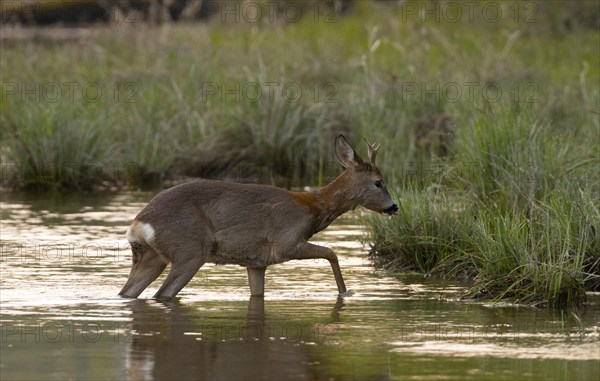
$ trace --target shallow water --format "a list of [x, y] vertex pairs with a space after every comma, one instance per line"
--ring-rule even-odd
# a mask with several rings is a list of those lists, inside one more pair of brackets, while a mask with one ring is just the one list
[[362, 231], [352, 216], [346, 216], [315, 237], [314, 241], [334, 247], [338, 254], [347, 286], [355, 293], [343, 299], [337, 297], [335, 282], [327, 261], [294, 261], [268, 268], [265, 299], [250, 299], [245, 269], [237, 266], [205, 265], [174, 302], [158, 302], [151, 299], [165, 273], [135, 301], [115, 297], [129, 275], [130, 255], [124, 233], [129, 222], [153, 195], [146, 193], [112, 195], [76, 196], [45, 199], [39, 196], [4, 194], [1, 205], [1, 337], [0, 380], [84, 380], [113, 379], [174, 380], [197, 379], [220, 380], [431, 380], [598, 380], [600, 376], [600, 295], [589, 294], [587, 307], [577, 318], [566, 312], [501, 305], [490, 307], [482, 303], [457, 300], [465, 286], [408, 275], [393, 277], [373, 268], [360, 241]]

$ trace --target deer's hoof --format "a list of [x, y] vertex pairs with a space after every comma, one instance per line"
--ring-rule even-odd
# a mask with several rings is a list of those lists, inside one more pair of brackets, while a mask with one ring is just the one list
[[346, 290], [348, 291], [339, 294], [340, 297], [349, 297], [354, 295], [355, 294], [354, 291], [350, 290]]

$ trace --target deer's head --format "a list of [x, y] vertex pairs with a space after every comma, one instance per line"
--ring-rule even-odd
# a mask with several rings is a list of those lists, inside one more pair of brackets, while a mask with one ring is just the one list
[[338, 161], [344, 167], [351, 184], [353, 196], [357, 199], [358, 204], [376, 212], [388, 215], [393, 215], [398, 211], [398, 207], [392, 199], [388, 191], [381, 173], [375, 164], [375, 161], [379, 145], [372, 144], [366, 141], [368, 149], [369, 162], [364, 162], [348, 142], [342, 134], [336, 137], [335, 146], [335, 150]]

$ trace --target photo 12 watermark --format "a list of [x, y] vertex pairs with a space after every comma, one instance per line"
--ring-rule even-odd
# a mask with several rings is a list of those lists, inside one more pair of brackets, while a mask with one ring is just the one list
[[98, 82], [67, 81], [37, 82], [10, 81], [6, 81], [1, 83], [1, 102], [13, 101], [24, 103], [51, 103], [66, 102], [73, 103], [77, 102], [94, 103], [100, 102], [129, 103], [137, 103], [139, 100], [139, 87], [137, 83], [133, 82], [114, 82], [109, 84]]
[[300, 22], [301, 20], [306, 19], [315, 23], [336, 23], [340, 21], [339, 16], [339, 10], [335, 3], [331, 4], [321, 1], [287, 1], [283, 0], [257, 1], [233, 1], [231, 0], [219, 1], [205, 1], [204, 7], [203, 18], [216, 20], [222, 23], [260, 23], [273, 24], [282, 22], [287, 24]]
[[314, 103], [338, 103], [339, 86], [336, 82], [316, 83], [307, 84], [296, 82], [286, 82], [268, 81], [262, 82], [251, 81], [247, 82], [235, 82], [231, 83], [219, 82], [205, 82], [201, 84], [201, 95], [200, 102], [207, 103], [212, 101], [241, 103], [242, 102], [253, 103], [264, 101], [272, 103], [279, 99], [289, 103], [297, 103], [304, 99], [308, 99]]
[[532, 24], [538, 22], [539, 4], [535, 1], [492, 1], [470, 0], [446, 1], [415, 1], [409, 0], [400, 2], [401, 18], [401, 22], [437, 22], [456, 23], [463, 22], [472, 23], [476, 22], [493, 23], [498, 23], [502, 21], [510, 21], [514, 23]]
[[423, 102], [429, 101], [454, 103], [465, 102], [473, 103], [482, 99], [489, 103], [497, 103], [503, 98], [508, 98], [511, 102], [534, 103], [538, 103], [539, 88], [535, 82], [516, 82], [507, 84], [503, 84], [495, 82], [468, 81], [460, 82], [456, 81], [440, 82], [407, 81], [402, 83], [401, 82], [399, 94], [402, 102], [407, 102], [413, 100]]
[[20, 323], [3, 322], [0, 328], [0, 342], [3, 344], [15, 345], [22, 344], [38, 344], [42, 343], [57, 344], [94, 344], [107, 341], [115, 343], [132, 343], [132, 332], [128, 324], [123, 322], [113, 322], [73, 321], [59, 322], [50, 321], [42, 323]]
[[[4, 345], [67, 344], [83, 344], [92, 345], [104, 342], [133, 344], [152, 336], [145, 334], [146, 327], [144, 322], [137, 322], [134, 317], [133, 322], [109, 321], [50, 321], [41, 323], [35, 322], [4, 322], [0, 327], [0, 343]], [[303, 324], [286, 320], [272, 320], [268, 322], [208, 322], [193, 325], [179, 338], [180, 342], [193, 341], [210, 343], [253, 342], [261, 341], [268, 342], [282, 341], [299, 344], [307, 342], [313, 343], [326, 341], [334, 332], [328, 326]]]
[[24, 240], [14, 241], [9, 240], [0, 242], [0, 261], [8, 266], [13, 265], [59, 265], [63, 264], [68, 265], [80, 264], [78, 265], [107, 263], [116, 264], [121, 263], [128, 266], [131, 262], [131, 253], [130, 244], [126, 241], [125, 236], [126, 227], [124, 227], [122, 235], [124, 239], [116, 241], [66, 241], [62, 242], [56, 241], [51, 242], [47, 241]]
[[[0, 262], [8, 266], [39, 265], [50, 265], [123, 264], [125, 270], [132, 262], [132, 254], [131, 245], [126, 238], [127, 226], [118, 227], [118, 234], [124, 239], [111, 241], [40, 241], [23, 239], [19, 240], [4, 240], [0, 242]], [[268, 263], [277, 263], [280, 254], [290, 250], [276, 243], [253, 246], [246, 244], [230, 244], [226, 242], [221, 242], [217, 245], [213, 242], [207, 242], [197, 246], [198, 253], [209, 253], [217, 260], [221, 258], [231, 258], [232, 253], [241, 258], [256, 256], [256, 250], [261, 250], [268, 255], [264, 260]], [[336, 243], [321, 243], [314, 248], [318, 251], [323, 247], [327, 247], [337, 253], [340, 249]], [[326, 259], [316, 258], [312, 262], [330, 266]]]

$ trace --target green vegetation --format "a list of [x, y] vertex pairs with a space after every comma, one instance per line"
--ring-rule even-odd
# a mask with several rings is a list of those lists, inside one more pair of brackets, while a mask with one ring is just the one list
[[83, 41], [4, 41], [0, 57], [2, 88], [0, 119], [3, 186], [42, 189], [92, 189], [102, 184], [137, 187], [183, 176], [212, 176], [253, 180], [285, 186], [320, 185], [338, 172], [330, 146], [336, 133], [345, 133], [356, 143], [363, 137], [383, 143], [378, 162], [400, 202], [400, 214], [392, 219], [368, 217], [374, 259], [392, 270], [412, 270], [441, 276], [474, 278], [472, 295], [510, 299], [533, 304], [575, 305], [583, 300], [585, 290], [600, 290], [600, 72], [598, 6], [595, 2], [569, 3], [544, 2], [500, 3], [503, 15], [492, 20], [477, 7], [472, 18], [466, 13], [451, 23], [439, 7], [437, 16], [425, 17], [402, 5], [379, 2], [355, 2], [348, 12], [330, 19], [312, 14], [292, 23], [221, 23], [214, 18], [203, 24], [123, 25], [91, 29]]

